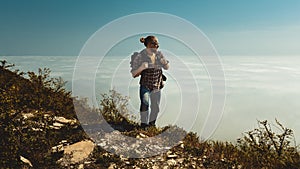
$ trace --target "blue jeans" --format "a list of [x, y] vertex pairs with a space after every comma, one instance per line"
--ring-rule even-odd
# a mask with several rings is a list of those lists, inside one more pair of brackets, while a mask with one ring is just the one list
[[[155, 90], [152, 91], [145, 87], [141, 85], [140, 88], [140, 100], [141, 102], [140, 109], [141, 123], [147, 124], [152, 122], [154, 125], [159, 112], [159, 106], [160, 102], [161, 94], [160, 90]], [[149, 104], [150, 106], [150, 116], [149, 113]]]

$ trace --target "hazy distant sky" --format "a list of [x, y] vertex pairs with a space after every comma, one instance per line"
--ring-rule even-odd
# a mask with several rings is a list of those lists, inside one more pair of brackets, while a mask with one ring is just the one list
[[193, 23], [205, 33], [215, 46], [220, 55], [300, 55], [300, 0], [222, 0], [218, 1], [198, 0], [183, 1], [169, 0], [160, 1], [156, 0], [149, 1], [135, 0], [111, 0], [107, 1], [91, 0], [0, 0], [0, 56], [15, 55], [23, 56], [26, 55], [77, 55], [85, 42], [92, 34], [104, 25], [120, 17], [131, 14], [141, 12], [160, 12], [173, 14], [185, 19]]

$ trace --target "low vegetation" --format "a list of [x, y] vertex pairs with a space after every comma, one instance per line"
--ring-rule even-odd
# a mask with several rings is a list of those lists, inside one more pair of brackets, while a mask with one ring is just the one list
[[[168, 130], [175, 130], [185, 134], [185, 138], [165, 153], [153, 157], [132, 159], [127, 159], [118, 155], [108, 152], [100, 146], [96, 146], [85, 163], [80, 163], [86, 168], [106, 168], [110, 167], [119, 168], [130, 168], [134, 167], [147, 168], [158, 165], [166, 165], [170, 168], [239, 168], [254, 169], [258, 168], [287, 169], [293, 169], [300, 168], [300, 160], [298, 148], [294, 140], [293, 130], [284, 127], [277, 119], [274, 124], [267, 121], [258, 121], [257, 128], [247, 132], [234, 144], [229, 142], [215, 141], [211, 140], [205, 141], [200, 140], [197, 133], [187, 132], [175, 126], [167, 126], [162, 128], [156, 127], [151, 127], [147, 129], [140, 129], [137, 121], [130, 116], [127, 109], [128, 98], [121, 95], [114, 90], [110, 91], [106, 94], [102, 94], [102, 98], [99, 103], [100, 107], [99, 110], [89, 107], [86, 100], [72, 97], [70, 92], [66, 91], [64, 87], [65, 82], [60, 78], [50, 78], [50, 69], [39, 69], [37, 73], [31, 72], [24, 73], [17, 70], [12, 70], [13, 65], [7, 65], [6, 61], [1, 61], [0, 70], [0, 133], [1, 137], [0, 142], [0, 164], [1, 168], [69, 168], [72, 166], [62, 166], [57, 162], [64, 154], [60, 151], [54, 153], [51, 148], [57, 145], [63, 140], [67, 140], [69, 144], [90, 138], [83, 129], [87, 126], [100, 125], [105, 121], [124, 135], [136, 138], [142, 136], [150, 137], [158, 135]], [[54, 125], [56, 117], [62, 117], [75, 120], [75, 124], [67, 124], [57, 129]], [[30, 161], [32, 166], [24, 164], [20, 157], [24, 157]], [[71, 164], [76, 168], [80, 164]], [[100, 113], [105, 119], [99, 118]], [[76, 115], [74, 106], [77, 106]], [[78, 118], [80, 118], [80, 124]]]

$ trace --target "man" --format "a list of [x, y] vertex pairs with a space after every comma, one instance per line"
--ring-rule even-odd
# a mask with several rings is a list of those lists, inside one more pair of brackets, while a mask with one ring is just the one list
[[[131, 62], [131, 71], [133, 78], [137, 77], [141, 75], [140, 80], [140, 99], [141, 103], [140, 105], [141, 127], [145, 128], [149, 126], [155, 126], [156, 121], [159, 111], [159, 107], [161, 95], [161, 91], [160, 90], [163, 86], [163, 82], [166, 78], [162, 73], [162, 68], [168, 71], [169, 67], [169, 61], [165, 59], [161, 52], [158, 50], [159, 46], [158, 39], [154, 36], [148, 36], [145, 38], [141, 38], [139, 42], [144, 43], [145, 47], [141, 52], [137, 53], [137, 52], [132, 55]], [[149, 112], [149, 105], [150, 107], [150, 115]]]

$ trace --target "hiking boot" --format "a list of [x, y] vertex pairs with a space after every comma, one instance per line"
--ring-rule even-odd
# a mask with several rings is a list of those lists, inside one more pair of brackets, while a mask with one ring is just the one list
[[146, 129], [148, 126], [149, 125], [145, 123], [141, 123], [140, 129], [141, 128], [142, 129]]
[[155, 122], [157, 121], [155, 120], [150, 122], [149, 121], [149, 126], [153, 126], [156, 127]]

